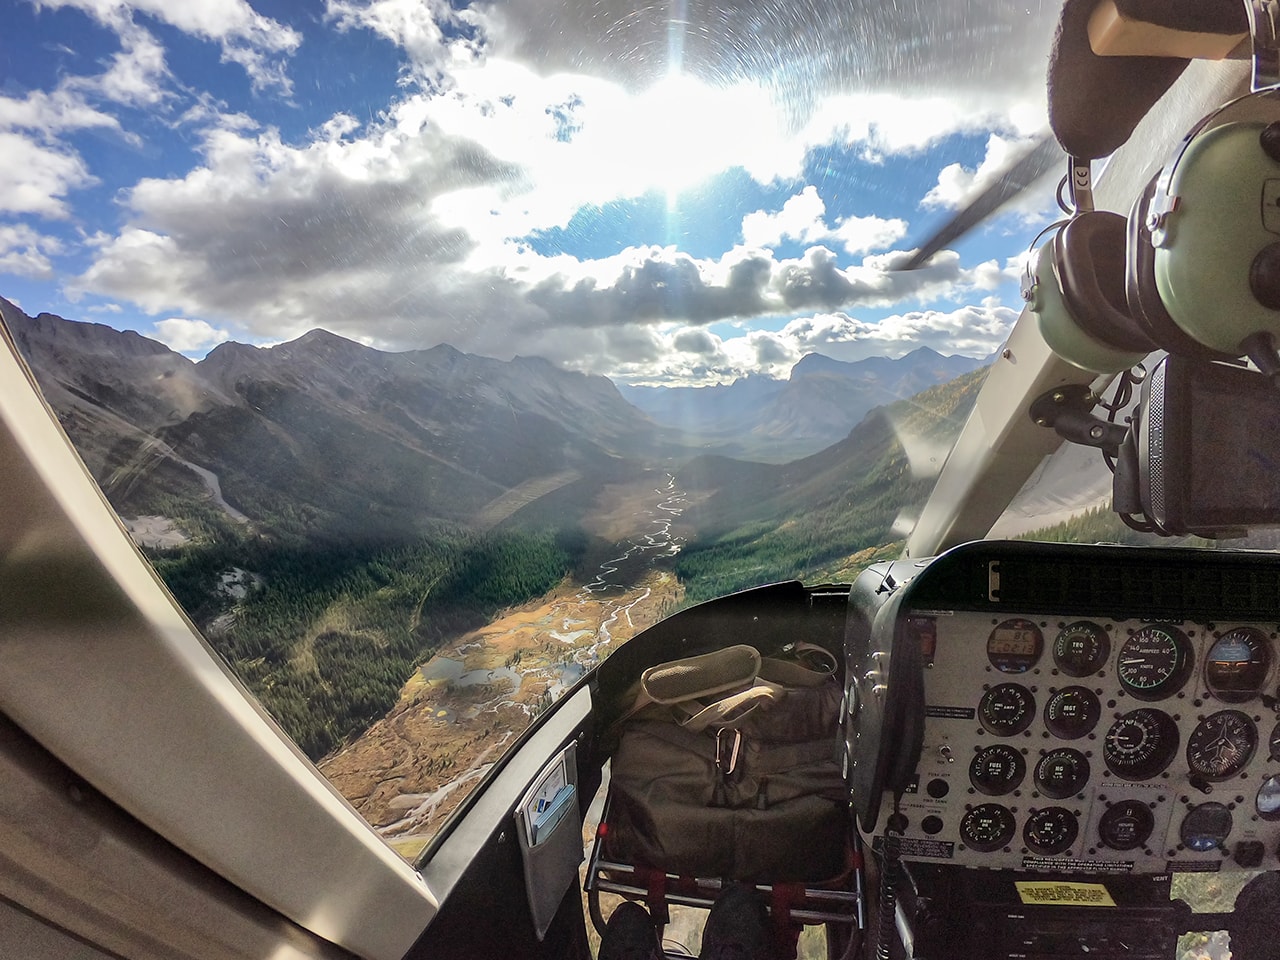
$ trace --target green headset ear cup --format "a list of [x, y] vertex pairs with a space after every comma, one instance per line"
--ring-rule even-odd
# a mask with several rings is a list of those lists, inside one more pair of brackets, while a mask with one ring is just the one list
[[1155, 282], [1154, 265], [1155, 250], [1146, 221], [1147, 212], [1161, 175], [1158, 171], [1135, 201], [1128, 217], [1126, 255], [1126, 297], [1130, 313], [1145, 329], [1150, 338], [1166, 351], [1191, 359], [1216, 360], [1232, 360], [1232, 356], [1210, 349], [1191, 337], [1174, 322], [1161, 299]]
[[1259, 140], [1268, 125], [1260, 120], [1245, 120], [1215, 125], [1193, 137], [1180, 155], [1168, 181], [1168, 195], [1177, 202], [1161, 204], [1158, 192], [1154, 202], [1170, 209], [1154, 239], [1154, 278], [1161, 300], [1173, 321], [1194, 339], [1215, 350], [1237, 357], [1244, 352], [1243, 343], [1258, 334], [1280, 336], [1280, 312], [1259, 302], [1250, 285], [1250, 269], [1259, 252], [1280, 239], [1280, 163], [1268, 155]]
[[1125, 290], [1127, 220], [1118, 214], [1107, 211], [1096, 211], [1074, 217], [1058, 233], [1053, 243], [1054, 257], [1065, 302], [1077, 323], [1094, 338], [1120, 351], [1149, 353], [1157, 347], [1143, 327], [1130, 315]]
[[1141, 361], [1149, 351], [1127, 352], [1099, 340], [1084, 329], [1066, 304], [1057, 274], [1053, 243], [1043, 245], [1036, 253], [1031, 269], [1033, 280], [1029, 309], [1036, 314], [1039, 330], [1046, 343], [1058, 356], [1084, 371], [1100, 374], [1118, 373]]

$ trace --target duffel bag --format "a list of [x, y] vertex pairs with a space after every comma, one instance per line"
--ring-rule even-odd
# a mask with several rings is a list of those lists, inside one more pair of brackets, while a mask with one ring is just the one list
[[838, 876], [845, 870], [851, 820], [840, 761], [839, 712], [842, 694], [831, 655], [820, 648], [805, 648], [800, 655], [820, 658], [817, 669], [795, 660], [761, 660], [754, 648], [743, 646], [646, 670], [636, 709], [624, 722], [611, 767], [610, 808], [604, 856], [681, 875], [755, 882], [818, 882]]

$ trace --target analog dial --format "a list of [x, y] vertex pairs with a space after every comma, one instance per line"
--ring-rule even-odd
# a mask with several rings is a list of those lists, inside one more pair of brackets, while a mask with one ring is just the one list
[[1085, 736], [1094, 728], [1101, 714], [1101, 703], [1094, 692], [1082, 686], [1070, 686], [1062, 689], [1053, 694], [1045, 704], [1044, 717], [1046, 726], [1053, 735], [1061, 739], [1072, 740]]
[[1123, 715], [1112, 724], [1106, 735], [1104, 743], [1104, 756], [1110, 770], [1117, 776], [1130, 781], [1146, 780], [1161, 773], [1176, 755], [1179, 743], [1178, 729], [1171, 717], [1162, 711], [1152, 708], [1141, 708]]
[[1280, 761], [1280, 720], [1273, 726], [1269, 741], [1269, 751], [1270, 759], [1274, 761]]
[[1065, 747], [1052, 750], [1045, 754], [1037, 764], [1034, 773], [1034, 783], [1041, 794], [1054, 799], [1064, 799], [1080, 792], [1088, 781], [1090, 774], [1090, 764], [1085, 755], [1077, 750]]
[[1023, 838], [1026, 845], [1033, 853], [1044, 855], [1055, 855], [1067, 850], [1075, 840], [1078, 834], [1078, 823], [1075, 815], [1065, 807], [1055, 806], [1035, 811], [1028, 819], [1023, 831]]
[[1026, 769], [1025, 760], [1019, 751], [1008, 745], [1003, 743], [988, 745], [976, 754], [970, 764], [969, 775], [974, 788], [984, 794], [994, 796], [1008, 793], [1017, 788], [1025, 777]]
[[980, 722], [987, 731], [999, 736], [1013, 736], [1026, 730], [1033, 721], [1035, 714], [1035, 698], [1026, 687], [1015, 683], [1004, 683], [993, 687], [986, 692], [980, 702], [978, 711]]
[[1229, 703], [1245, 703], [1262, 693], [1271, 665], [1271, 646], [1267, 635], [1257, 628], [1241, 627], [1230, 631], [1219, 637], [1210, 649], [1205, 661], [1205, 681], [1209, 689], [1217, 699]]
[[1245, 767], [1254, 754], [1258, 740], [1257, 730], [1251, 718], [1238, 710], [1222, 710], [1202, 720], [1189, 737], [1186, 752], [1187, 762], [1192, 773], [1210, 781], [1221, 781], [1233, 777]]
[[960, 824], [960, 836], [963, 843], [971, 849], [981, 852], [991, 852], [1006, 846], [1014, 837], [1016, 830], [1016, 823], [1012, 813], [1002, 805], [994, 803], [983, 803], [967, 811]]
[[1233, 821], [1231, 812], [1225, 805], [1215, 802], [1200, 804], [1189, 812], [1180, 826], [1180, 840], [1187, 849], [1197, 852], [1206, 852], [1223, 846], [1232, 829]]
[[1145, 845], [1154, 828], [1154, 816], [1149, 806], [1139, 800], [1129, 799], [1111, 805], [1102, 816], [1098, 826], [1101, 842], [1109, 848], [1124, 851], [1135, 849]]
[[1193, 651], [1189, 640], [1181, 630], [1168, 624], [1152, 624], [1136, 631], [1126, 639], [1120, 650], [1117, 663], [1117, 675], [1122, 687], [1137, 699], [1158, 700], [1176, 693], [1185, 683], [1192, 667]]
[[1043, 636], [1038, 627], [1030, 620], [1016, 618], [1003, 621], [992, 630], [987, 643], [987, 654], [992, 666], [1005, 673], [1024, 673], [1032, 668], [1040, 658], [1043, 647]]
[[1058, 634], [1053, 646], [1053, 656], [1055, 664], [1062, 673], [1074, 677], [1090, 676], [1100, 670], [1107, 661], [1110, 651], [1110, 642], [1106, 631], [1095, 623], [1088, 621], [1078, 621], [1067, 626]]

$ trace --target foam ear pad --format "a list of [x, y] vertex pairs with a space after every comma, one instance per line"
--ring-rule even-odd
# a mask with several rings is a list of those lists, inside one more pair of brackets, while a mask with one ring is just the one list
[[1055, 263], [1065, 303], [1073, 318], [1084, 331], [1113, 348], [1128, 352], [1149, 352], [1157, 347], [1144, 328], [1129, 312], [1125, 286], [1127, 228], [1126, 218], [1112, 212], [1096, 211], [1072, 218], [1058, 233], [1054, 241]]
[[1191, 359], [1216, 360], [1230, 360], [1234, 358], [1204, 346], [1181, 329], [1171, 317], [1160, 296], [1155, 281], [1155, 251], [1146, 222], [1147, 212], [1161, 174], [1157, 173], [1136, 200], [1128, 217], [1125, 277], [1126, 296], [1129, 312], [1145, 330], [1149, 337], [1167, 351]]

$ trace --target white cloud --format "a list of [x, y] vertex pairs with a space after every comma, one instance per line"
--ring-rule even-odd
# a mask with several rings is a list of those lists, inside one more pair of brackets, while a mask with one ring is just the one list
[[900, 219], [886, 219], [875, 216], [852, 216], [838, 220], [835, 228], [829, 227], [825, 220], [825, 204], [814, 185], [807, 185], [802, 192], [789, 198], [778, 213], [756, 211], [745, 216], [741, 228], [746, 245], [773, 248], [785, 240], [808, 244], [816, 244], [828, 240], [835, 240], [851, 255], [886, 249], [906, 234], [907, 223]]
[[761, 210], [748, 214], [742, 221], [742, 232], [744, 241], [748, 246], [775, 247], [786, 238], [805, 243], [816, 243], [828, 236], [830, 232], [824, 220], [825, 204], [813, 185], [807, 185], [802, 192], [789, 198], [778, 213], [771, 213]]
[[[133, 57], [133, 63], [121, 64], [118, 57], [109, 74], [117, 68], [137, 81], [139, 68], [146, 68], [149, 57], [153, 66], [156, 51], [131, 50], [130, 44], [136, 42], [134, 15], [143, 14], [184, 32], [220, 44], [222, 61], [236, 63], [245, 69], [256, 89], [275, 89], [287, 94], [292, 89], [284, 67], [283, 58], [298, 48], [302, 35], [290, 27], [258, 13], [244, 0], [32, 0], [37, 8], [78, 9], [119, 33], [126, 58]], [[127, 92], [131, 89], [126, 82], [121, 92]], [[117, 77], [122, 84], [127, 78]]]
[[121, 26], [119, 33], [122, 49], [112, 59], [109, 67], [101, 76], [90, 78], [77, 78], [67, 81], [68, 87], [89, 90], [116, 102], [133, 106], [154, 106], [166, 98], [165, 83], [169, 76], [163, 48], [150, 32], [130, 22]]
[[230, 339], [229, 331], [216, 328], [204, 320], [180, 318], [170, 318], [155, 322], [153, 326], [153, 336], [174, 350], [183, 353], [205, 352], [220, 343]]
[[[447, 0], [326, 0], [326, 18], [334, 22], [340, 30], [368, 29], [404, 49], [409, 56], [413, 75], [418, 79], [434, 83], [443, 79], [451, 64], [471, 58], [476, 52], [475, 45], [458, 31], [475, 25], [475, 16], [466, 10], [455, 10]], [[447, 36], [445, 27], [451, 28]]]
[[117, 119], [88, 105], [83, 97], [64, 88], [60, 88], [52, 92], [32, 91], [21, 98], [0, 96], [0, 129], [21, 129], [38, 132], [48, 137], [63, 131], [96, 127], [119, 130], [120, 126]]
[[63, 198], [70, 191], [96, 182], [79, 155], [60, 145], [39, 142], [36, 138], [10, 131], [0, 130], [0, 155], [5, 159], [0, 165], [0, 213], [31, 214], [59, 220], [68, 216], [68, 210]]
[[62, 242], [54, 237], [43, 235], [28, 225], [0, 223], [0, 272], [36, 279], [50, 279], [54, 274], [48, 255], [61, 253]]
[[965, 306], [949, 312], [926, 310], [894, 315], [878, 321], [862, 321], [843, 312], [820, 314], [792, 321], [780, 333], [803, 352], [819, 352], [836, 359], [855, 360], [873, 356], [899, 357], [921, 346], [929, 346], [940, 353], [982, 357], [991, 354], [1004, 342], [1019, 311], [1000, 305], [996, 300], [987, 299], [979, 305]]
[[[977, 168], [970, 170], [957, 163], [950, 164], [939, 173], [937, 184], [922, 198], [921, 205], [926, 208], [961, 209], [994, 183], [1013, 163], [1034, 146], [1037, 141], [1035, 137], [1012, 138], [993, 133], [988, 139], [985, 156]], [[1021, 198], [1021, 209], [1028, 212], [1038, 212], [1037, 208], [1043, 206], [1043, 195], [1033, 192]]]

